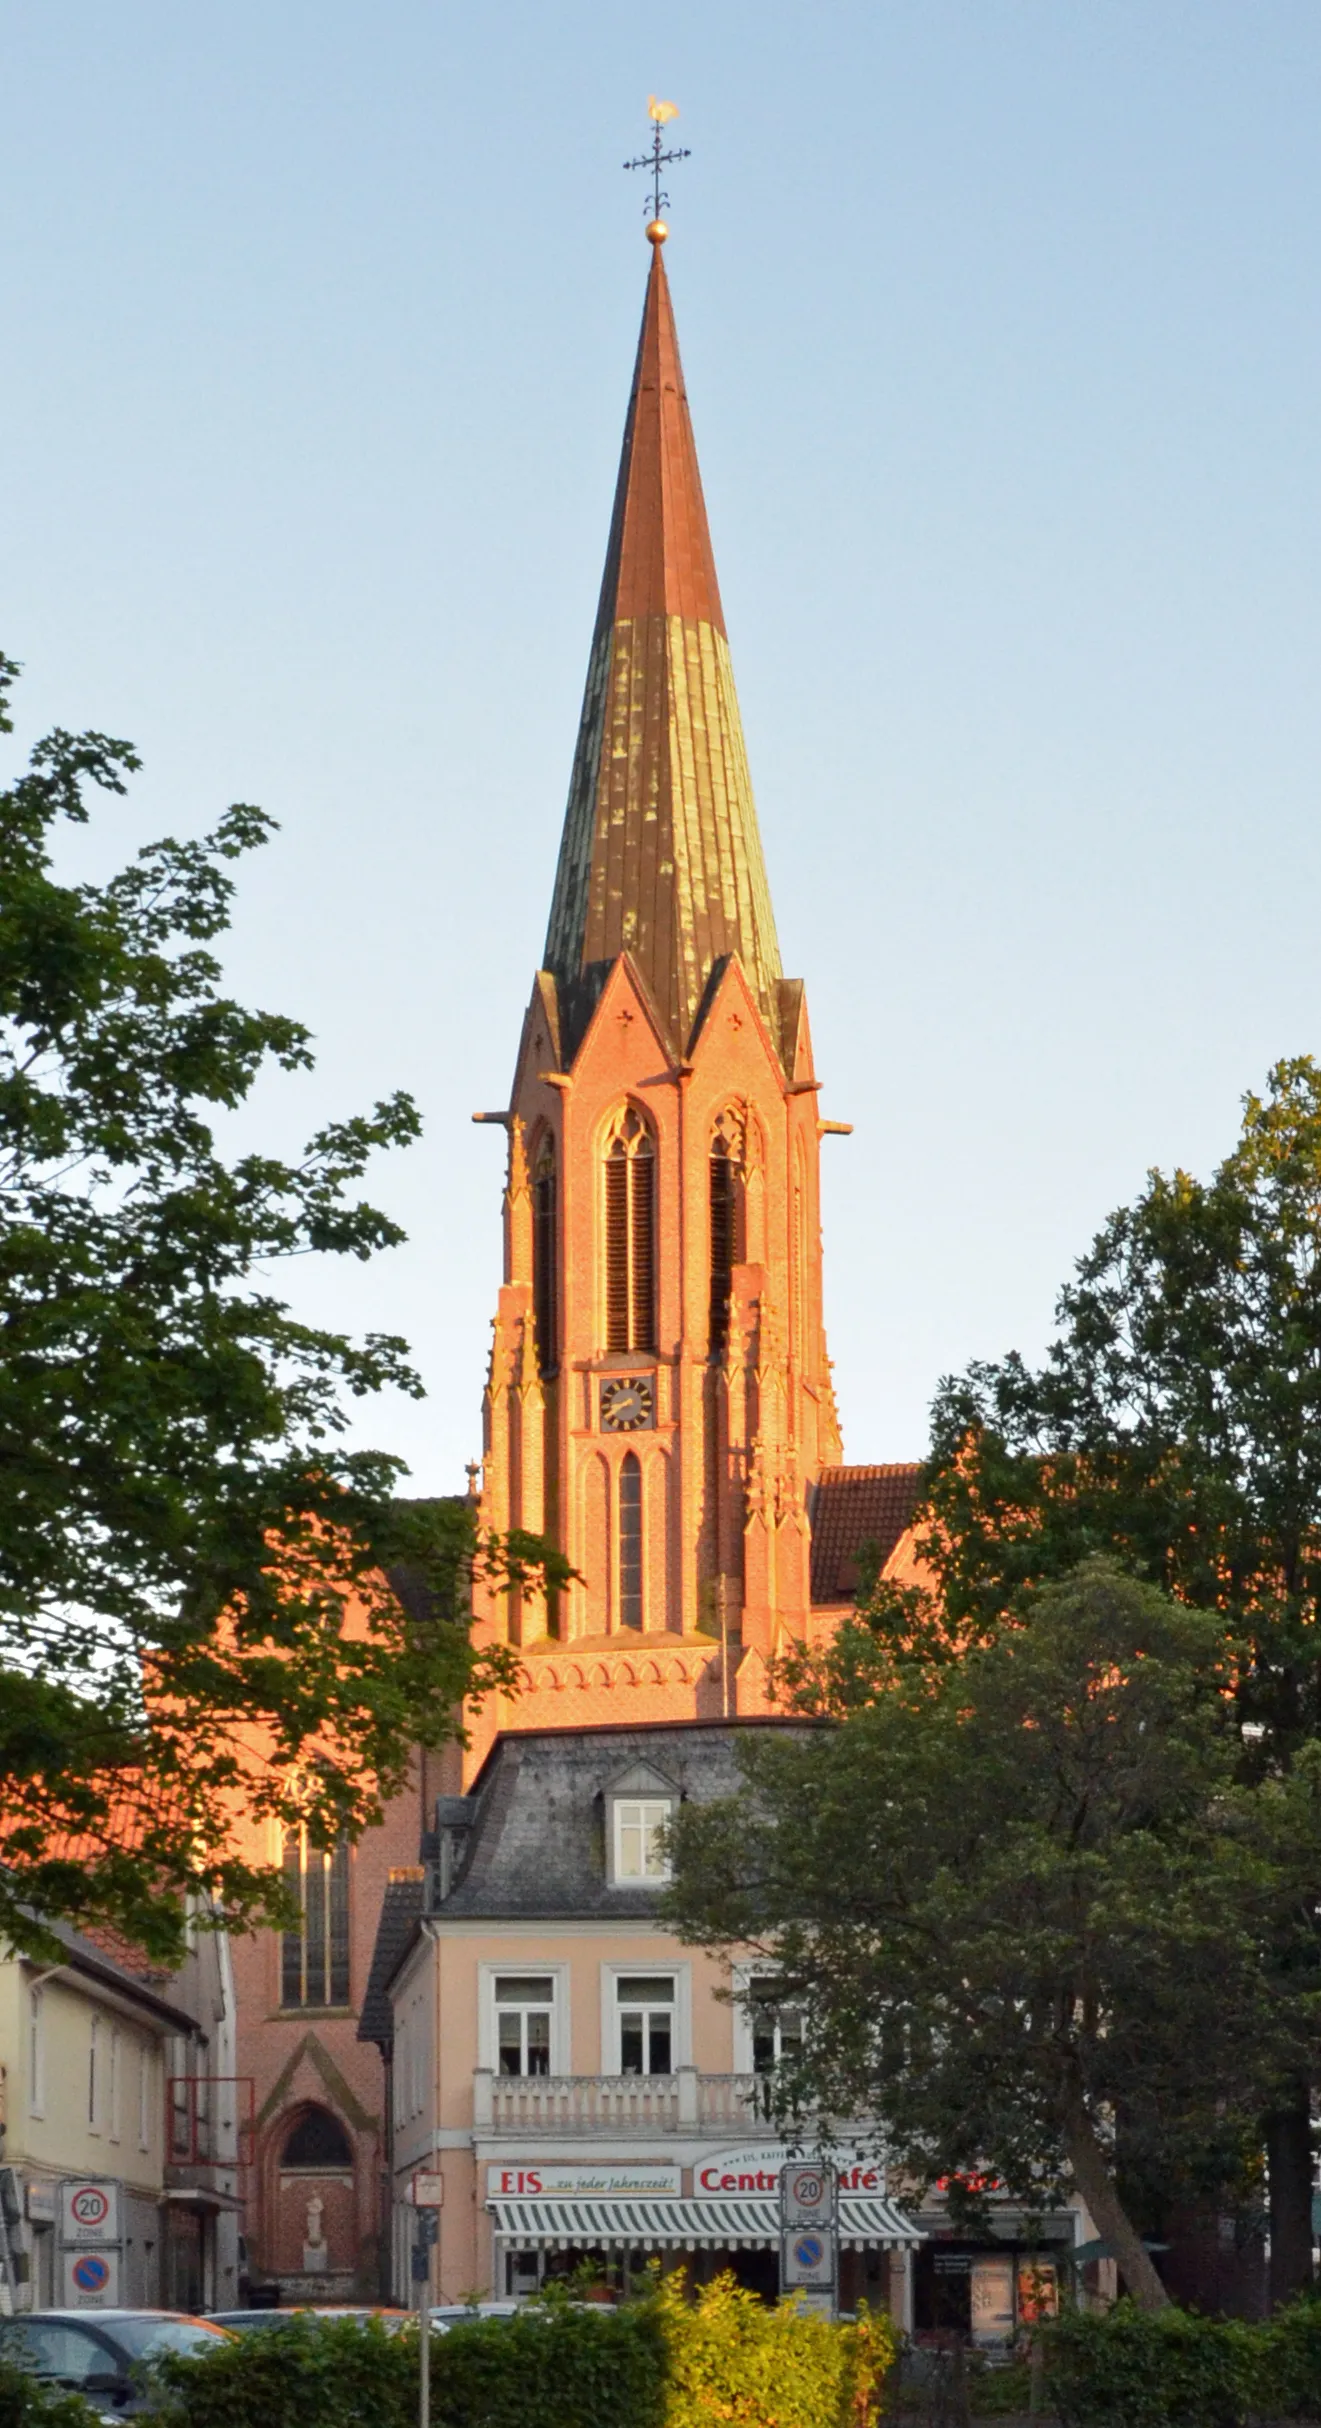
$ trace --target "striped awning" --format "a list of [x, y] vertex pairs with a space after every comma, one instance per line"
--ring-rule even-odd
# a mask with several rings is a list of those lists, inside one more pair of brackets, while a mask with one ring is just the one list
[[[778, 2201], [773, 2197], [709, 2200], [676, 2198], [599, 2199], [567, 2198], [492, 2200], [487, 2203], [498, 2239], [511, 2249], [717, 2249], [778, 2247], [780, 2236]], [[840, 2241], [847, 2249], [917, 2245], [921, 2238], [915, 2226], [894, 2202], [876, 2194], [840, 2198]]]

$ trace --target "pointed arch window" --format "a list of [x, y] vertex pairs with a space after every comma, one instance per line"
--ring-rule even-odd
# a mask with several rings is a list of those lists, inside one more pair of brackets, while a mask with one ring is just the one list
[[542, 1136], [535, 1155], [532, 1182], [534, 1315], [539, 1369], [545, 1375], [553, 1374], [558, 1366], [558, 1214], [555, 1142], [548, 1129]]
[[620, 1623], [622, 1627], [641, 1631], [643, 1625], [643, 1561], [642, 1482], [640, 1462], [636, 1454], [629, 1452], [621, 1462], [618, 1484], [618, 1518]]
[[285, 1885], [299, 1910], [300, 1927], [284, 1931], [282, 1939], [281, 2008], [345, 2006], [349, 2001], [349, 1847], [344, 1840], [328, 1851], [309, 1844], [306, 1831], [292, 1831], [285, 1838], [283, 1868]]
[[655, 1151], [651, 1133], [641, 1115], [632, 1106], [623, 1113], [610, 1136], [605, 1157], [605, 1322], [607, 1350], [631, 1352], [652, 1351], [655, 1346], [654, 1200], [655, 1196]]
[[713, 1132], [708, 1162], [710, 1235], [709, 1356], [714, 1361], [722, 1361], [728, 1345], [732, 1272], [742, 1253], [743, 1124], [733, 1110], [720, 1114]]

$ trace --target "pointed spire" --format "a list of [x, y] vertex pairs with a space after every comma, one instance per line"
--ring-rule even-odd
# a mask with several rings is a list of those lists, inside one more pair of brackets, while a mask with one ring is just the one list
[[677, 1054], [685, 1052], [714, 964], [736, 953], [778, 1041], [780, 960], [667, 281], [657, 225], [605, 567], [547, 937], [546, 964], [566, 994], [570, 1036], [578, 1033], [609, 963], [627, 949], [645, 977]]

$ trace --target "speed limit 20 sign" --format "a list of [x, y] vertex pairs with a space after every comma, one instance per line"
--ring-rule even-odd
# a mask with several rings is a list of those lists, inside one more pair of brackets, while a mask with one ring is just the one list
[[120, 2185], [116, 2182], [76, 2178], [61, 2185], [61, 2238], [64, 2246], [117, 2244], [121, 2237], [120, 2214]]

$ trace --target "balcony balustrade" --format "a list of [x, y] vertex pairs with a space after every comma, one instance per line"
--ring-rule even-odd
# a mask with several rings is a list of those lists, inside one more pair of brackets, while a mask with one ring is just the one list
[[722, 2137], [755, 2129], [764, 2135], [771, 2123], [771, 2083], [758, 2074], [703, 2074], [687, 2066], [667, 2075], [634, 2074], [605, 2076], [500, 2075], [483, 2068], [474, 2073], [474, 2128], [478, 2133], [559, 2136], [617, 2134], [639, 2137], [712, 2133]]

